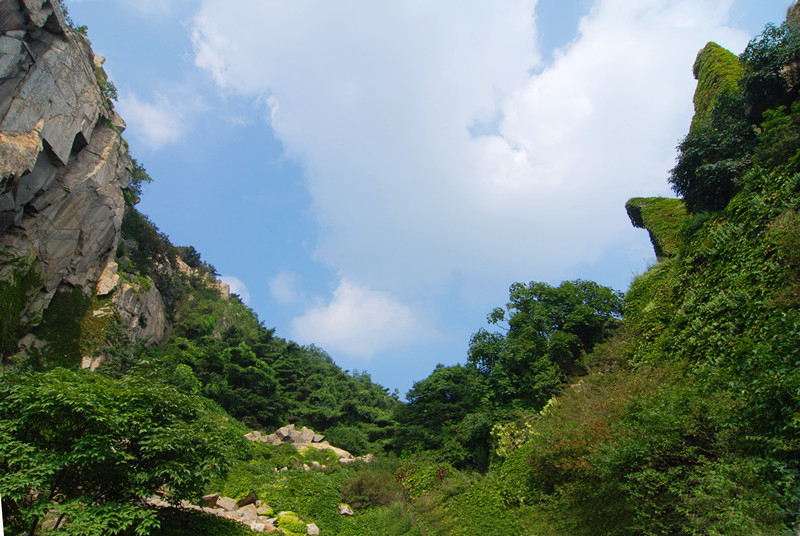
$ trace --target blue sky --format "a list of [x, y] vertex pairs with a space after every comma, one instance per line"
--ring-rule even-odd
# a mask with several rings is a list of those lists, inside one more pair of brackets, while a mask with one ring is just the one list
[[692, 114], [692, 64], [698, 50], [711, 39], [737, 53], [769, 22], [781, 22], [790, 0], [497, 0], [493, 1], [239, 0], [67, 0], [74, 21], [88, 25], [95, 52], [106, 57], [106, 69], [119, 91], [118, 109], [127, 122], [131, 151], [153, 178], [139, 207], [178, 245], [194, 245], [271, 328], [285, 338], [322, 347], [346, 370], [367, 370], [376, 381], [403, 394], [438, 364], [464, 362], [471, 334], [486, 325], [486, 314], [505, 303], [511, 282], [589, 279], [622, 290], [654, 260], [646, 232], [630, 227], [623, 204], [631, 196], [671, 195], [666, 179]]

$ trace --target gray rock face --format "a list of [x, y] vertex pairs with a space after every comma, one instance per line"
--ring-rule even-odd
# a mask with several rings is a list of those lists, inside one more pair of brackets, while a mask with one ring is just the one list
[[47, 281], [31, 308], [44, 310], [60, 284], [76, 287], [91, 295], [103, 269], [112, 258], [119, 241], [124, 205], [122, 189], [129, 184], [132, 164], [120, 136], [124, 124], [109, 105], [98, 86], [92, 52], [87, 39], [68, 28], [56, 0], [1, 0], [0, 5], [0, 26], [6, 31], [0, 38], [0, 251], [15, 255], [34, 256], [41, 264]]
[[152, 343], [158, 343], [164, 340], [167, 332], [167, 321], [166, 308], [162, 297], [153, 283], [148, 278], [149, 288], [142, 284], [134, 284], [122, 281], [112, 297], [112, 302], [119, 312], [123, 325], [132, 337], [143, 337]]

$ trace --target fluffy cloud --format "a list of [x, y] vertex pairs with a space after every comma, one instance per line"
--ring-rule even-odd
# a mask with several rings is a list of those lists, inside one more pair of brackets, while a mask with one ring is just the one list
[[393, 346], [419, 340], [422, 332], [409, 308], [395, 300], [389, 293], [371, 290], [344, 279], [340, 283], [329, 303], [320, 303], [308, 310], [304, 315], [293, 320], [292, 325], [292, 336], [301, 342], [318, 344], [330, 351], [348, 356], [369, 359], [377, 353]]
[[249, 304], [250, 300], [250, 293], [245, 283], [236, 277], [227, 275], [219, 276], [219, 280], [224, 283], [229, 285], [231, 293], [237, 294], [245, 304]]
[[129, 130], [139, 140], [147, 146], [154, 149], [159, 149], [179, 141], [187, 130], [186, 106], [178, 103], [162, 94], [157, 94], [152, 102], [141, 101], [135, 93], [122, 93], [117, 106], [121, 114], [126, 118]]
[[[330, 304], [313, 308], [295, 322], [297, 333], [306, 335], [316, 328], [315, 339], [328, 348], [375, 332], [341, 315], [350, 314], [402, 334], [411, 321], [410, 309], [371, 289], [385, 289], [412, 302], [436, 291], [457, 275], [467, 291], [480, 294], [489, 282], [538, 279], [555, 281], [580, 263], [632, 252], [630, 226], [622, 205], [629, 196], [668, 193], [665, 180], [676, 156], [673, 148], [688, 126], [694, 85], [691, 69], [696, 53], [710, 39], [740, 51], [748, 37], [725, 26], [732, 1], [708, 0], [596, 0], [574, 40], [543, 67], [536, 47], [535, 0], [408, 2], [205, 0], [192, 25], [197, 65], [208, 70], [222, 90], [257, 97], [268, 105], [270, 126], [289, 152], [303, 163], [321, 232], [314, 254], [345, 277]], [[397, 323], [362, 313], [384, 305]], [[483, 125], [497, 125], [494, 135], [472, 136], [469, 132]], [[362, 355], [373, 346], [365, 340]]]
[[298, 292], [296, 288], [298, 279], [296, 274], [285, 272], [281, 272], [269, 280], [268, 285], [271, 296], [280, 303], [289, 304], [296, 302], [298, 299]]

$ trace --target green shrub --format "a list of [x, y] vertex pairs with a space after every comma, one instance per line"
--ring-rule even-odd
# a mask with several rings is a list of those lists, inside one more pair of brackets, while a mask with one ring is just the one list
[[171, 508], [166, 508], [159, 511], [158, 516], [160, 526], [151, 532], [151, 536], [196, 536], [200, 535], [219, 536], [251, 536], [252, 532], [247, 526], [237, 522], [216, 516], [204, 514], [196, 511]]
[[35, 259], [11, 256], [3, 252], [0, 267], [0, 362], [17, 352], [17, 342], [41, 321], [41, 316], [30, 312], [26, 312], [32, 301], [42, 287], [45, 281], [36, 263]]
[[358, 510], [376, 506], [388, 506], [402, 499], [402, 488], [393, 474], [390, 468], [385, 466], [368, 464], [348, 477], [343, 483], [340, 494], [343, 502]]
[[447, 476], [458, 472], [448, 463], [434, 461], [423, 453], [408, 458], [402, 461], [395, 471], [395, 476], [408, 496], [414, 498], [431, 491], [442, 483]]

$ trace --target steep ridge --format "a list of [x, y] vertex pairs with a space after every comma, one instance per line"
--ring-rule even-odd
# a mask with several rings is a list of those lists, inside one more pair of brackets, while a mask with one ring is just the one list
[[105, 78], [101, 58], [94, 55], [87, 38], [69, 28], [60, 9], [49, 0], [4, 1], [0, 27], [6, 29], [0, 39], [0, 46], [5, 53], [0, 66], [0, 238], [0, 249], [6, 257], [34, 257], [43, 271], [44, 284], [32, 301], [31, 308], [43, 312], [59, 289], [76, 288], [90, 295], [103, 270], [118, 246], [125, 203], [122, 190], [130, 183], [132, 163], [120, 134], [125, 125], [101, 90], [98, 81]]

